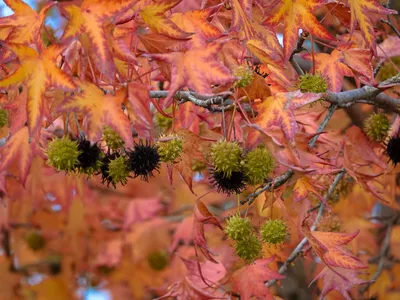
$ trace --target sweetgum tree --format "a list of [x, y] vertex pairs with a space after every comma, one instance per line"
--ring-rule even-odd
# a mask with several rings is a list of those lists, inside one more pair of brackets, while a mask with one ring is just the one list
[[400, 160], [399, 111], [400, 34], [395, 1], [361, 0], [255, 0], [251, 1], [127, 0], [40, 1], [33, 8], [21, 0], [3, 0], [14, 13], [0, 18], [0, 193], [0, 299], [62, 299], [85, 298], [93, 291], [106, 292], [116, 299], [396, 299], [400, 296], [400, 229], [397, 164]]

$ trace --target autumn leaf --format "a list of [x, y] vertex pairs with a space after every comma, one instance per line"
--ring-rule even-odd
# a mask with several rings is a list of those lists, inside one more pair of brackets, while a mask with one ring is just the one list
[[368, 268], [368, 266], [364, 265], [358, 258], [349, 253], [344, 247], [358, 235], [359, 231], [357, 231], [352, 234], [329, 232], [311, 231], [307, 223], [307, 219], [305, 219], [302, 224], [302, 228], [303, 232], [314, 251], [328, 267], [338, 267], [355, 270]]
[[0, 171], [6, 170], [10, 167], [12, 163], [16, 163], [18, 166], [18, 176], [22, 183], [25, 184], [32, 162], [34, 155], [43, 155], [34, 140], [29, 144], [29, 138], [28, 127], [25, 126], [15, 133], [0, 150], [1, 159], [0, 162]]
[[77, 84], [80, 88], [81, 92], [67, 98], [61, 103], [57, 109], [57, 111], [63, 112], [67, 111], [72, 112], [78, 112], [87, 118], [87, 129], [86, 133], [89, 139], [93, 142], [98, 142], [101, 138], [103, 132], [104, 126], [108, 125], [116, 131], [125, 142], [127, 147], [131, 147], [133, 143], [132, 133], [130, 129], [130, 121], [124, 113], [122, 109], [122, 104], [126, 97], [126, 90], [122, 89], [115, 92], [115, 95], [109, 94], [105, 95], [103, 91], [95, 85], [87, 81], [83, 81], [76, 79]]
[[47, 102], [44, 97], [45, 89], [51, 86], [68, 91], [73, 91], [76, 87], [71, 77], [61, 71], [56, 65], [56, 60], [60, 54], [64, 50], [65, 46], [55, 45], [48, 47], [40, 54], [33, 49], [20, 44], [8, 43], [1, 44], [15, 53], [19, 59], [20, 65], [16, 71], [8, 76], [0, 80], [0, 88], [5, 88], [11, 85], [25, 83], [28, 90], [28, 100], [27, 105], [29, 133], [31, 137], [35, 134], [39, 124], [44, 115], [49, 115]]
[[225, 84], [234, 81], [235, 77], [231, 75], [230, 70], [216, 59], [217, 54], [221, 50], [223, 41], [217, 41], [219, 42], [210, 43], [203, 47], [190, 49], [185, 52], [174, 52], [163, 54], [151, 54], [149, 56], [157, 60], [171, 64], [171, 78], [168, 96], [164, 101], [164, 107], [167, 107], [171, 105], [174, 94], [181, 88], [186, 87], [193, 89], [199, 94], [208, 95], [212, 94], [211, 84]]
[[[310, 285], [314, 282], [320, 279], [323, 279], [323, 284], [321, 294], [321, 298], [324, 298], [330, 291], [337, 290], [346, 300], [350, 300], [352, 299], [349, 294], [354, 285], [366, 284], [370, 281], [366, 281], [359, 278], [357, 276], [360, 272], [356, 270], [347, 269], [339, 268], [333, 268], [325, 267], [313, 280]], [[337, 275], [340, 274], [341, 276]]]
[[69, 21], [64, 31], [62, 39], [67, 42], [72, 39], [83, 36], [86, 36], [85, 41], [91, 45], [90, 48], [94, 55], [92, 56], [96, 61], [98, 67], [107, 78], [112, 79], [115, 71], [115, 68], [111, 51], [111, 46], [108, 42], [105, 26], [107, 24], [133, 6], [134, 0], [121, 0], [111, 1], [89, 0], [84, 0], [80, 7], [73, 5], [64, 6], [62, 11]]
[[128, 230], [133, 224], [144, 221], [148, 219], [154, 218], [164, 207], [159, 198], [155, 198], [141, 199], [136, 198], [131, 200], [126, 208], [124, 224], [123, 229]]
[[260, 128], [267, 130], [274, 126], [280, 128], [288, 139], [292, 141], [295, 135], [298, 130], [298, 126], [293, 111], [298, 108], [316, 101], [320, 99], [320, 95], [312, 93], [302, 93], [299, 91], [294, 92], [278, 93], [265, 99], [261, 104], [257, 105], [258, 116], [255, 120], [254, 123], [260, 126]]
[[182, 39], [190, 37], [191, 33], [186, 32], [179, 28], [175, 23], [165, 16], [166, 11], [167, 11], [174, 7], [182, 1], [180, 0], [171, 0], [173, 1], [165, 0], [155, 0], [149, 5], [142, 7], [139, 12], [144, 21], [154, 32], [167, 35], [174, 38], [178, 38]]
[[326, 207], [330, 207], [325, 199], [325, 198], [320, 195], [320, 191], [323, 187], [319, 185], [311, 178], [304, 176], [297, 180], [295, 185], [293, 189], [293, 200], [294, 202], [298, 202], [306, 198], [311, 194], [313, 194], [318, 197], [318, 198]]
[[375, 36], [375, 31], [371, 20], [369, 16], [370, 13], [374, 13], [383, 15], [392, 14], [398, 13], [394, 10], [385, 8], [380, 4], [378, 0], [349, 0], [348, 4], [350, 8], [351, 16], [351, 21], [350, 32], [353, 33], [356, 28], [357, 23], [368, 46], [370, 46], [373, 44]]
[[14, 11], [13, 15], [0, 18], [0, 28], [7, 27], [11, 27], [12, 29], [5, 40], [14, 43], [20, 43], [28, 46], [32, 44], [40, 43], [37, 45], [42, 48], [40, 33], [47, 11], [57, 2], [50, 1], [41, 8], [40, 13], [38, 13], [32, 8], [21, 0], [4, 0], [5, 4]]
[[272, 300], [274, 298], [270, 290], [265, 286], [265, 282], [270, 280], [277, 279], [282, 279], [286, 277], [277, 272], [272, 270], [266, 266], [275, 259], [273, 257], [266, 259], [258, 259], [253, 263], [249, 265], [245, 266], [238, 270], [233, 273], [232, 278], [232, 285], [233, 283], [232, 291], [236, 293], [240, 294], [240, 299], [246, 300], [250, 300], [252, 296], [258, 297], [260, 299], [268, 299]]
[[278, 25], [282, 20], [284, 23], [284, 36], [283, 40], [284, 48], [284, 58], [286, 62], [289, 59], [297, 43], [299, 29], [302, 29], [319, 38], [327, 40], [331, 40], [333, 39], [329, 32], [320, 24], [313, 14], [314, 10], [321, 6], [322, 2], [317, 0], [284, 0], [280, 2], [277, 12], [275, 12], [263, 22], [274, 26]]

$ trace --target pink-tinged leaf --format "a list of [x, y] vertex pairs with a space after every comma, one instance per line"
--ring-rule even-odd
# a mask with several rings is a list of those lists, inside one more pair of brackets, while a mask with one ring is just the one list
[[15, 99], [9, 103], [4, 106], [4, 109], [9, 109], [10, 111], [10, 123], [11, 121], [10, 128], [10, 133], [13, 134], [15, 133], [23, 127], [24, 127], [27, 121], [28, 121], [28, 117], [26, 107], [28, 98], [27, 89], [23, 89], [21, 93], [17, 95]]
[[193, 238], [193, 227], [194, 217], [192, 216], [188, 216], [190, 217], [187, 217], [180, 223], [175, 231], [173, 238], [173, 240], [169, 249], [170, 253], [174, 252], [178, 246], [181, 241], [185, 244], [189, 244], [190, 242]]
[[240, 299], [245, 300], [250, 300], [252, 296], [258, 297], [258, 299], [263, 299], [270, 300], [274, 299], [274, 298], [270, 290], [265, 285], [265, 281], [276, 279], [284, 279], [285, 277], [277, 272], [268, 268], [267, 265], [275, 259], [273, 257], [266, 259], [259, 259], [250, 265], [248, 265], [234, 272], [232, 276], [232, 285], [233, 283], [232, 291], [236, 293], [240, 294]]
[[398, 56], [400, 56], [399, 38], [395, 35], [389, 35], [383, 42], [379, 44], [379, 46], [377, 50], [377, 53], [378, 57], [383, 58]]
[[1, 159], [0, 162], [0, 171], [3, 171], [9, 168], [12, 163], [16, 163], [18, 166], [18, 176], [24, 186], [30, 169], [34, 155], [42, 155], [35, 141], [29, 142], [29, 136], [28, 127], [25, 126], [13, 135], [0, 150]]
[[343, 50], [342, 53], [343, 53], [344, 63], [348, 65], [351, 68], [358, 73], [363, 76], [361, 78], [363, 82], [368, 84], [373, 84], [374, 77], [373, 72], [372, 63], [371, 65], [372, 59], [372, 51], [365, 49], [357, 49], [353, 48], [351, 49]]
[[124, 224], [123, 226], [124, 230], [128, 230], [133, 224], [144, 221], [151, 218], [155, 216], [164, 209], [164, 206], [159, 198], [151, 198], [147, 199], [134, 199], [130, 201], [126, 209], [125, 216]]
[[129, 115], [134, 125], [136, 131], [140, 137], [148, 139], [152, 137], [153, 125], [153, 121], [152, 114], [150, 110], [150, 106], [149, 89], [146, 85], [136, 82], [131, 82], [128, 87], [128, 98], [130, 105], [128, 108]]
[[328, 267], [340, 267], [348, 269], [364, 269], [369, 267], [362, 263], [358, 258], [353, 255], [344, 247], [358, 235], [359, 230], [352, 234], [348, 234], [332, 232], [311, 231], [306, 218], [301, 226], [304, 234], [307, 238], [314, 251]]
[[293, 111], [298, 108], [316, 101], [320, 99], [320, 95], [313, 93], [301, 93], [299, 90], [294, 92], [278, 93], [265, 99], [262, 103], [257, 106], [258, 115], [254, 122], [254, 123], [258, 125], [263, 129], [267, 130], [272, 127], [279, 127], [284, 133], [287, 138], [291, 141], [293, 140], [295, 135], [298, 130], [298, 126]]
[[304, 176], [297, 180], [295, 185], [293, 189], [293, 200], [295, 203], [300, 201], [306, 198], [310, 195], [313, 194], [318, 197], [318, 198], [326, 207], [330, 207], [329, 206], [327, 202], [324, 197], [321, 196], [320, 192], [323, 188], [323, 187], [319, 185], [311, 178]]
[[171, 64], [171, 74], [169, 91], [168, 96], [165, 100], [163, 107], [167, 107], [171, 105], [173, 96], [178, 90], [184, 87], [190, 88], [200, 94], [207, 95], [211, 95], [212, 93], [211, 85], [220, 84], [224, 84], [232, 82], [236, 79], [231, 73], [229, 69], [216, 59], [218, 53], [221, 49], [224, 41], [220, 41], [218, 42], [214, 42], [200, 48], [194, 48], [184, 52], [173, 52], [165, 54], [151, 54], [149, 56], [157, 60]]
[[357, 277], [360, 273], [360, 271], [348, 269], [340, 268], [333, 268], [325, 267], [313, 280], [310, 285], [314, 282], [320, 279], [323, 279], [323, 285], [320, 298], [323, 298], [330, 292], [334, 290], [338, 291], [346, 300], [351, 300], [354, 299], [350, 297], [349, 293], [354, 286], [355, 285], [366, 284], [370, 281], [363, 280]]
[[223, 228], [216, 218], [210, 213], [204, 203], [198, 200], [194, 207], [193, 233], [193, 239], [195, 246], [199, 247], [206, 259], [212, 262], [219, 263], [211, 256], [213, 255], [207, 246], [207, 242], [204, 233], [204, 224], [212, 224], [218, 227], [223, 231]]
[[123, 242], [121, 239], [117, 238], [107, 242], [99, 253], [96, 259], [96, 265], [99, 266], [115, 267], [119, 264], [122, 258], [122, 252]]

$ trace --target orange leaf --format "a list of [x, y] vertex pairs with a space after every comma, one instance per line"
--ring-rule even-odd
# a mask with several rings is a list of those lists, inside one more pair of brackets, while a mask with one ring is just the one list
[[164, 107], [167, 107], [171, 105], [173, 96], [180, 88], [187, 87], [192, 89], [201, 94], [212, 94], [211, 85], [214, 84], [225, 84], [234, 81], [235, 77], [231, 75], [229, 69], [217, 60], [216, 57], [222, 46], [223, 41], [211, 43], [201, 48], [194, 48], [184, 52], [175, 52], [164, 54], [151, 54], [150, 57], [171, 64], [171, 78], [168, 96], [165, 100]]
[[[11, 31], [8, 35], [6, 39], [7, 41], [15, 43], [20, 43], [26, 45], [33, 44], [39, 42], [41, 43], [40, 30], [42, 26], [46, 13], [55, 3], [55, 2], [50, 1], [45, 5], [41, 9], [39, 14], [27, 4], [20, 0], [3, 0], [14, 12], [14, 14], [10, 16], [0, 18], [0, 28], [7, 27], [12, 27]], [[43, 45], [37, 45], [40, 47]]]
[[372, 46], [375, 36], [374, 27], [371, 20], [369, 16], [371, 12], [372, 13], [387, 15], [388, 14], [394, 14], [398, 13], [394, 10], [385, 8], [380, 4], [378, 0], [349, 0], [348, 5], [350, 6], [351, 18], [351, 25], [350, 32], [353, 33], [356, 28], [356, 24], [358, 23], [363, 36], [368, 46]]
[[175, 23], [165, 16], [165, 12], [171, 9], [177, 5], [182, 1], [180, 0], [156, 0], [151, 4], [140, 9], [140, 14], [144, 21], [154, 32], [164, 34], [174, 38], [188, 38], [191, 34], [184, 31], [179, 28]]
[[304, 176], [297, 180], [295, 185], [293, 189], [293, 200], [294, 202], [298, 202], [304, 199], [310, 195], [311, 194], [313, 194], [317, 196], [320, 200], [320, 201], [324, 203], [326, 207], [330, 207], [329, 206], [324, 197], [321, 196], [318, 190], [323, 188], [314, 182], [311, 181], [314, 180], [305, 176]]
[[348, 252], [343, 246], [347, 244], [351, 241], [358, 235], [359, 231], [354, 232], [353, 234], [349, 234], [330, 232], [311, 231], [305, 218], [302, 225], [302, 229], [304, 234], [307, 238], [314, 251], [328, 267], [340, 267], [348, 269], [364, 269], [369, 267], [364, 265], [360, 260]]
[[281, 129], [289, 140], [293, 140], [298, 128], [293, 111], [297, 108], [316, 101], [320, 99], [319, 94], [309, 93], [304, 94], [297, 90], [296, 92], [278, 93], [265, 99], [257, 108], [258, 116], [254, 122], [266, 131], [274, 126]]
[[104, 92], [95, 85], [86, 81], [77, 80], [76, 81], [82, 92], [73, 95], [60, 104], [57, 110], [59, 111], [72, 112], [81, 112], [87, 119], [87, 133], [88, 139], [94, 142], [98, 142], [101, 138], [104, 126], [107, 125], [114, 129], [125, 142], [127, 148], [131, 147], [133, 143], [130, 121], [124, 113], [121, 107], [122, 104], [126, 98], [126, 90], [124, 89], [116, 91], [115, 96], [110, 94], [104, 95]]
[[5, 146], [1, 148], [0, 152], [1, 156], [0, 165], [0, 171], [8, 169], [12, 162], [16, 162], [18, 166], [18, 176], [22, 183], [25, 184], [27, 176], [29, 172], [32, 162], [33, 156], [36, 155], [41, 154], [34, 140], [29, 144], [28, 127], [23, 127], [10, 138], [7, 142]]
[[62, 72], [56, 65], [56, 60], [65, 47], [58, 45], [53, 45], [45, 49], [40, 55], [33, 49], [20, 44], [8, 43], [3, 43], [3, 45], [15, 53], [19, 59], [20, 65], [16, 71], [8, 76], [0, 80], [0, 87], [4, 88], [14, 84], [20, 84], [23, 82], [27, 85], [28, 91], [28, 100], [27, 104], [28, 122], [30, 136], [34, 135], [43, 116], [48, 111], [48, 107], [44, 95], [46, 88], [52, 86], [69, 91], [73, 91], [76, 87], [71, 77]]
[[316, 0], [282, 0], [280, 5], [278, 11], [266, 19], [265, 23], [277, 26], [283, 19], [284, 25], [284, 36], [283, 40], [284, 48], [284, 57], [286, 62], [289, 59], [296, 45], [298, 37], [298, 30], [302, 29], [309, 32], [313, 35], [322, 39], [329, 40], [333, 39], [330, 34], [318, 21], [313, 14], [314, 10], [321, 6], [322, 1]]

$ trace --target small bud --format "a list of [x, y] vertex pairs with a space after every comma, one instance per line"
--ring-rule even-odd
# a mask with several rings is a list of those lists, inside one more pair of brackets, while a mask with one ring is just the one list
[[262, 246], [260, 242], [257, 237], [253, 234], [251, 234], [236, 242], [235, 246], [235, 250], [237, 255], [244, 260], [248, 262], [252, 262], [256, 259], [261, 256], [262, 250]]
[[288, 231], [286, 223], [284, 221], [277, 219], [273, 220], [269, 220], [264, 223], [261, 227], [261, 228], [260, 232], [262, 241], [266, 243], [273, 244], [280, 244], [284, 242], [286, 238]]
[[371, 115], [364, 121], [364, 131], [369, 138], [373, 141], [378, 142], [384, 140], [388, 133], [390, 126], [389, 120], [387, 116], [383, 114], [379, 113], [375, 113]]
[[225, 177], [229, 178], [233, 174], [231, 172], [240, 171], [240, 164], [242, 153], [242, 149], [237, 142], [230, 142], [223, 140], [212, 145], [211, 150], [211, 156], [216, 172], [222, 172]]
[[38, 233], [34, 231], [32, 232], [31, 232], [26, 236], [25, 241], [31, 250], [32, 249], [33, 251], [37, 251], [44, 248], [46, 244], [46, 240], [43, 237], [43, 236]]
[[158, 152], [160, 156], [161, 161], [166, 162], [173, 162], [179, 157], [183, 150], [183, 140], [179, 137], [172, 135], [169, 136], [166, 137], [169, 138], [167, 137], [173, 138], [165, 142], [161, 141], [157, 143], [158, 148]]
[[52, 166], [58, 170], [70, 171], [74, 169], [79, 163], [78, 156], [82, 153], [78, 149], [78, 143], [75, 141], [73, 141], [66, 137], [60, 139], [56, 139], [49, 143], [47, 151], [48, 160], [48, 164]]
[[275, 160], [267, 148], [256, 148], [248, 153], [245, 158], [245, 165], [244, 163], [245, 169], [246, 179], [249, 184], [254, 185], [262, 184], [274, 168], [275, 164]]
[[323, 93], [327, 91], [328, 89], [328, 85], [326, 79], [320, 74], [311, 74], [307, 73], [305, 74], [300, 76], [300, 83], [299, 81], [298, 87], [302, 93], [310, 92], [313, 93]]
[[124, 142], [120, 136], [110, 127], [109, 126], [105, 126], [103, 132], [103, 139], [111, 150], [115, 151], [123, 147], [124, 146]]
[[169, 258], [168, 253], [167, 251], [157, 250], [159, 251], [154, 251], [148, 254], [147, 258], [150, 268], [156, 271], [161, 271], [167, 267], [169, 263]]
[[4, 127], [4, 126], [8, 125], [8, 111], [3, 109], [0, 109], [0, 128]]
[[239, 66], [238, 66], [233, 75], [237, 77], [239, 77], [241, 78], [234, 83], [236, 87], [241, 88], [243, 88], [251, 84], [252, 81], [254, 77], [253, 71], [247, 66], [243, 65]]
[[224, 230], [228, 237], [233, 240], [237, 241], [245, 238], [253, 233], [253, 227], [248, 217], [242, 218], [239, 214], [235, 214], [228, 219]]

